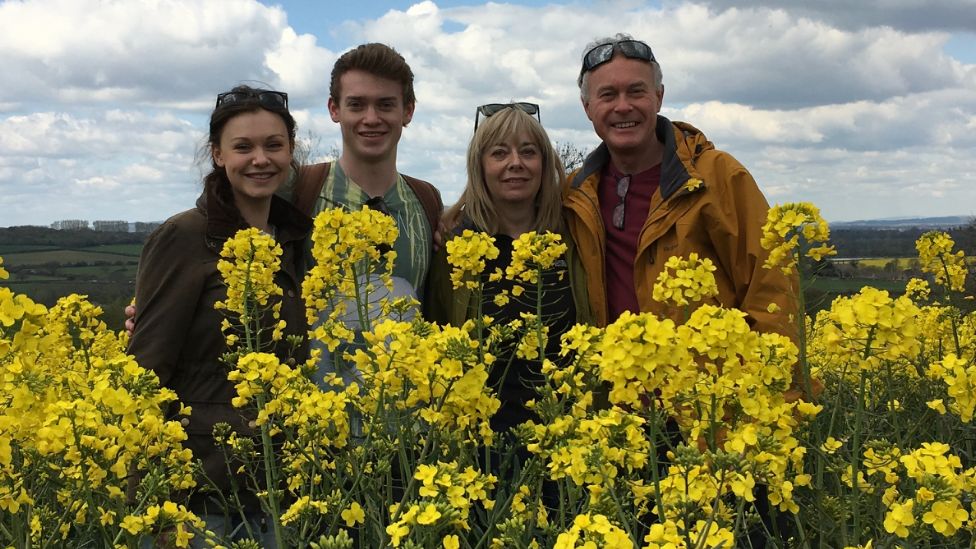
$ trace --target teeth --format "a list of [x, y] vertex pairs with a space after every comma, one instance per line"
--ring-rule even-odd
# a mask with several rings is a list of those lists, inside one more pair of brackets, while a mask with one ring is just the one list
[[638, 124], [635, 122], [627, 122], [623, 123], [619, 123], [614, 125], [614, 127], [622, 129], [636, 126]]

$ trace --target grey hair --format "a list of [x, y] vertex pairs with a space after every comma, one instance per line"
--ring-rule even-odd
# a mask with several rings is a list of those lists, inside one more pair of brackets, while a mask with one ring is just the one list
[[[581, 52], [581, 67], [584, 57], [594, 48], [602, 45], [611, 44], [617, 44], [623, 41], [632, 40], [636, 40], [632, 36], [626, 33], [618, 33], [611, 37], [598, 38], [588, 43]], [[654, 82], [654, 88], [659, 91], [663, 88], [663, 74], [659, 64], [653, 60], [651, 63]], [[578, 85], [580, 89], [580, 96], [583, 101], [586, 101], [588, 96], [588, 79], [589, 71], [579, 74], [578, 81]]]

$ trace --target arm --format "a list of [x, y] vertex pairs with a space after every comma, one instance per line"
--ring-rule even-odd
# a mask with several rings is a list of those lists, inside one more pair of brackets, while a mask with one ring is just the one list
[[[139, 264], [136, 285], [136, 325], [128, 350], [142, 367], [153, 370], [158, 376], [162, 385], [167, 384], [175, 372], [180, 354], [193, 319], [204, 281], [199, 268], [200, 260], [194, 261], [192, 249], [199, 248], [202, 244], [192, 242], [174, 222], [167, 222], [151, 235], [143, 249]], [[204, 236], [200, 234], [195, 236], [201, 242]]]
[[[768, 203], [749, 172], [730, 156], [721, 152], [716, 164], [729, 175], [720, 187], [718, 198], [712, 206], [708, 222], [710, 236], [720, 261], [731, 275], [735, 298], [734, 306], [747, 313], [752, 329], [763, 332], [777, 332], [796, 340], [796, 301], [793, 296], [797, 289], [796, 277], [789, 277], [777, 269], [767, 269], [762, 266], [769, 254], [760, 245], [762, 227], [766, 220]], [[781, 311], [771, 313], [768, 309], [770, 303], [776, 303]]]
[[[426, 320], [444, 325], [454, 322], [458, 319], [453, 319], [453, 302], [456, 297], [450, 278], [451, 268], [447, 261], [446, 247], [442, 247], [433, 254], [429, 273], [428, 273], [423, 312]], [[463, 323], [464, 319], [459, 319]]]

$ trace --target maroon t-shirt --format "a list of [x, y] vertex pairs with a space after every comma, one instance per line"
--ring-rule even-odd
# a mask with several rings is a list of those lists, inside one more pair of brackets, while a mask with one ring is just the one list
[[634, 277], [634, 262], [640, 233], [648, 214], [651, 198], [658, 188], [661, 174], [660, 164], [645, 171], [632, 175], [625, 198], [624, 215], [624, 224], [622, 229], [617, 229], [613, 222], [613, 211], [620, 202], [617, 192], [618, 181], [626, 175], [619, 171], [609, 163], [601, 176], [598, 191], [601, 214], [606, 232], [606, 252], [605, 273], [609, 323], [615, 321], [624, 310], [638, 313], [640, 309], [637, 298]]

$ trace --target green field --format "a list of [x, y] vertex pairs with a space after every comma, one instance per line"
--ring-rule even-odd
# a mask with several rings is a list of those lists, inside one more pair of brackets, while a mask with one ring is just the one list
[[66, 249], [53, 246], [5, 244], [0, 250], [4, 268], [9, 271], [10, 277], [0, 283], [18, 293], [22, 293], [41, 303], [49, 306], [54, 304], [58, 298], [74, 293], [88, 296], [90, 301], [103, 307], [103, 319], [110, 329], [116, 330], [122, 327], [123, 309], [134, 295], [137, 266], [142, 244], [109, 244], [73, 249]]
[[[832, 262], [839, 265], [850, 264], [855, 264], [860, 267], [876, 268], [881, 269], [894, 262], [896, 269], [905, 270], [917, 267], [918, 261], [918, 257], [904, 257], [900, 258], [890, 257], [885, 257], [881, 258], [842, 259], [841, 260], [831, 259]], [[976, 256], [967, 256], [966, 259], [968, 264], [972, 265], [976, 264]]]
[[128, 256], [139, 258], [143, 245], [141, 244], [109, 244], [83, 248], [81, 250], [92, 252], [98, 252]]
[[46, 245], [24, 244], [0, 244], [0, 257], [6, 258], [8, 255], [18, 253], [40, 251], [57, 250], [62, 248], [52, 245], [48, 246]]
[[903, 293], [907, 281], [890, 280], [871, 278], [835, 278], [821, 277], [816, 279], [812, 285], [813, 289], [831, 293], [855, 293], [861, 290], [864, 286], [869, 286], [895, 293]]
[[97, 251], [62, 249], [50, 249], [38, 251], [10, 253], [3, 256], [5, 268], [24, 266], [58, 265], [71, 264], [92, 264], [100, 262], [110, 264], [118, 262], [138, 261], [138, 254], [130, 255], [123, 255], [119, 253], [109, 253]]

